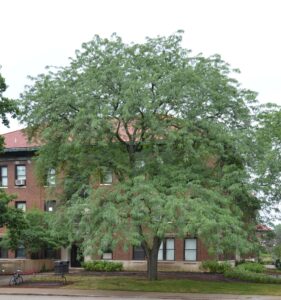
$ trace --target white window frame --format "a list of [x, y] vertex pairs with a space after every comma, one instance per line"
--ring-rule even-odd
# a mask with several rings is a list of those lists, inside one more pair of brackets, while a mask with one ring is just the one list
[[56, 184], [56, 170], [54, 168], [50, 168], [48, 171], [47, 178], [47, 186], [55, 186]]
[[26, 212], [27, 207], [26, 202], [27, 201], [16, 201], [15, 203], [15, 207], [18, 209], [20, 209], [24, 212]]
[[[173, 238], [165, 238], [161, 243], [158, 253], [158, 260], [161, 261], [174, 261], [175, 259], [175, 239]], [[167, 244], [171, 243], [172, 241], [173, 246]]]
[[[184, 260], [187, 261], [197, 261], [197, 255], [198, 243], [197, 238], [186, 238], [184, 241]], [[193, 245], [192, 246], [190, 242], [188, 246], [188, 241], [192, 241]], [[190, 253], [192, 254], [191, 256], [189, 255]]]
[[[1, 181], [0, 179], [0, 187], [8, 187], [8, 166], [0, 166], [0, 172], [1, 172], [0, 177]], [[3, 178], [6, 179], [6, 184], [3, 184]], [[5, 169], [6, 171], [6, 175], [3, 175], [3, 170]]]
[[[26, 165], [22, 164], [18, 165], [16, 165], [15, 179], [18, 180], [26, 180], [26, 179], [27, 175], [26, 177], [27, 172]], [[23, 175], [19, 174], [18, 169], [19, 168], [21, 167], [24, 167], [24, 171], [25, 170]]]

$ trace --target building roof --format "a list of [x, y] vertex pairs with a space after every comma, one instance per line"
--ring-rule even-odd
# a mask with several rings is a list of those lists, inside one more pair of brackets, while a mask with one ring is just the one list
[[10, 132], [2, 135], [4, 138], [4, 148], [5, 150], [12, 149], [23, 149], [32, 148], [36, 148], [40, 145], [38, 143], [30, 142], [29, 142], [27, 137], [24, 132], [24, 130], [15, 130], [17, 131]]
[[266, 225], [262, 224], [258, 224], [256, 227], [256, 230], [259, 231], [271, 231], [273, 230]]

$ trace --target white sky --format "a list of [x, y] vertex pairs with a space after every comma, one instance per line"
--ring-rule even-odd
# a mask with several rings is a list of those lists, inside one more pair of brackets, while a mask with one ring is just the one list
[[[280, 80], [281, 64], [281, 33], [281, 0], [276, 0], [0, 0], [0, 64], [2, 68], [0, 72], [4, 76], [9, 87], [5, 95], [11, 97], [17, 98], [28, 82], [27, 75], [34, 76], [43, 72], [46, 65], [62, 66], [68, 64], [68, 57], [74, 56], [75, 49], [79, 49], [81, 44], [90, 40], [96, 33], [106, 38], [116, 31], [126, 42], [134, 41], [139, 43], [147, 36], [153, 37], [157, 35], [169, 35], [180, 29], [185, 30], [183, 45], [195, 53], [201, 52], [206, 56], [217, 53], [233, 67], [240, 69], [242, 73], [238, 78], [242, 86], [258, 92], [260, 101], [281, 103], [281, 84]], [[12, 122], [10, 129], [0, 128], [1, 133], [13, 130], [18, 128], [18, 124]]]

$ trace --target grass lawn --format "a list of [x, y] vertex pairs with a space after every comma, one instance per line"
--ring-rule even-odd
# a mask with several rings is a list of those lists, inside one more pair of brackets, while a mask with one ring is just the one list
[[[106, 276], [79, 276], [69, 275], [67, 277], [67, 281], [72, 283], [61, 288], [70, 289], [84, 289], [107, 290], [132, 291], [153, 292], [202, 293], [238, 294], [245, 295], [281, 295], [281, 285], [277, 284], [240, 283], [236, 282], [232, 282], [228, 283], [224, 282], [204, 281], [199, 281], [183, 279], [165, 279], [152, 282], [142, 278], [134, 278], [122, 276], [114, 276], [110, 277]], [[57, 277], [37, 276], [32, 278], [33, 281], [48, 281], [61, 280]]]

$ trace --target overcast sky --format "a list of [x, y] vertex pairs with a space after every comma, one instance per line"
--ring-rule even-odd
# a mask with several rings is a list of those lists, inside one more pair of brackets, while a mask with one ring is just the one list
[[[185, 30], [183, 45], [195, 53], [201, 52], [207, 56], [217, 53], [233, 67], [240, 69], [242, 73], [238, 78], [242, 86], [258, 92], [260, 102], [273, 102], [281, 104], [281, 84], [280, 80], [281, 64], [281, 44], [280, 40], [281, 20], [281, 0], [276, 0], [0, 0], [0, 63], [3, 67], [0, 71], [5, 78], [9, 87], [5, 95], [11, 97], [17, 98], [28, 82], [27, 75], [34, 76], [45, 71], [45, 65], [61, 66], [68, 64], [68, 57], [74, 56], [75, 49], [79, 49], [81, 44], [90, 40], [96, 33], [106, 38], [116, 31], [126, 42], [142, 42], [146, 36], [169, 35], [180, 29]], [[1, 133], [17, 129], [18, 125], [13, 121], [10, 129], [0, 128]]]

